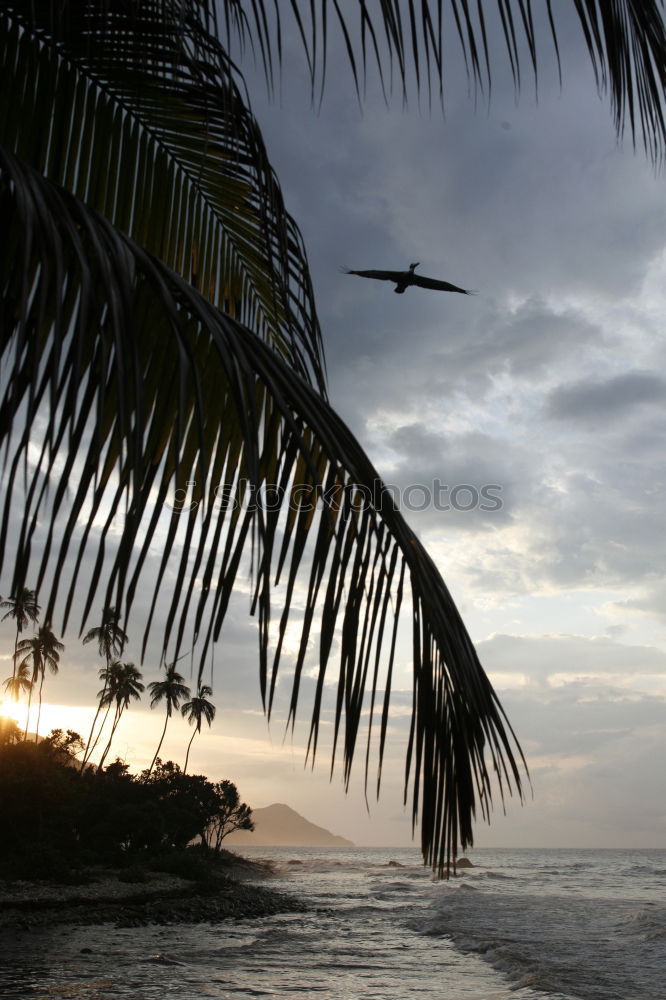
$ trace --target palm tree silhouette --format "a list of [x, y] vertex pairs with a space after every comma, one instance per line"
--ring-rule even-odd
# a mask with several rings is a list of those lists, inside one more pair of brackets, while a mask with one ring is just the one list
[[41, 609], [38, 605], [35, 592], [24, 586], [16, 595], [4, 600], [0, 601], [0, 608], [8, 609], [2, 619], [3, 621], [10, 617], [16, 619], [16, 634], [14, 656], [14, 666], [13, 670], [15, 674], [17, 661], [16, 656], [18, 649], [19, 635], [30, 621], [36, 622]]
[[148, 686], [151, 697], [150, 705], [152, 709], [164, 699], [166, 706], [166, 715], [164, 727], [155, 753], [147, 774], [150, 775], [157, 759], [165, 736], [168, 723], [174, 709], [178, 710], [182, 701], [190, 696], [190, 689], [184, 683], [184, 677], [175, 670], [175, 662], [165, 666], [165, 680], [152, 682]]
[[124, 710], [129, 707], [131, 700], [139, 700], [145, 687], [142, 681], [142, 675], [134, 663], [124, 663], [116, 662], [111, 666], [109, 683], [104, 696], [110, 705], [114, 701], [116, 707], [110, 735], [106, 746], [101, 756], [98, 766], [100, 772], [110, 750], [113, 738]]
[[210, 728], [215, 717], [216, 711], [215, 705], [207, 700], [213, 693], [212, 688], [207, 685], [200, 684], [196, 695], [182, 706], [181, 711], [182, 716], [187, 718], [190, 725], [194, 724], [195, 728], [188, 743], [183, 773], [187, 772], [190, 749], [195, 735], [201, 731], [204, 718]]
[[42, 663], [41, 646], [37, 636], [33, 636], [33, 638], [22, 640], [16, 644], [15, 655], [15, 671], [16, 669], [16, 657], [24, 657], [18, 665], [18, 670], [23, 672], [30, 671], [30, 666], [32, 665], [28, 695], [26, 722], [23, 734], [23, 741], [27, 740], [31, 707], [32, 697], [37, 681], [42, 671]]
[[[106, 699], [106, 694], [110, 679], [110, 673], [113, 656], [121, 654], [127, 641], [127, 636], [119, 623], [119, 615], [114, 606], [107, 605], [103, 608], [101, 624], [90, 629], [83, 638], [83, 644], [97, 642], [99, 655], [104, 657], [106, 661], [106, 667], [99, 673], [103, 683], [102, 691], [98, 695], [98, 703], [81, 764], [81, 771], [83, 771], [88, 760], [96, 746], [108, 714], [109, 704]], [[93, 735], [98, 718], [103, 706], [107, 706], [107, 711], [93, 743]]]
[[56, 637], [50, 626], [45, 624], [39, 627], [37, 634], [30, 639], [25, 639], [18, 643], [16, 655], [24, 655], [23, 663], [28, 664], [32, 662], [32, 674], [24, 739], [27, 739], [32, 694], [35, 684], [39, 678], [39, 702], [37, 722], [35, 732], [35, 742], [38, 741], [42, 702], [42, 694], [47, 666], [53, 675], [58, 674], [60, 654], [66, 648]]
[[24, 661], [21, 665], [16, 666], [12, 675], [4, 681], [4, 687], [7, 692], [14, 701], [18, 702], [22, 693], [27, 692], [31, 695], [32, 685], [31, 672], [28, 662]]
[[95, 740], [90, 749], [90, 757], [98, 743], [105, 728], [114, 700], [112, 690], [114, 686], [114, 679], [122, 666], [121, 662], [116, 660], [110, 663], [98, 671], [98, 676], [103, 685], [102, 689], [97, 692], [97, 699], [99, 711], [105, 710], [101, 720], [99, 724]]
[[[1, 437], [8, 473], [0, 525], [0, 561], [11, 549], [16, 593], [29, 577], [34, 551], [42, 551], [39, 580], [50, 580], [46, 618], [63, 597], [64, 627], [79, 595], [84, 624], [98, 593], [128, 615], [137, 592], [149, 590], [147, 623], [164, 623], [163, 647], [175, 662], [190, 627], [200, 639], [201, 669], [222, 624], [244, 555], [251, 547], [256, 571], [252, 608], [259, 616], [259, 668], [263, 705], [270, 714], [295, 587], [309, 594], [293, 676], [289, 721], [297, 712], [312, 630], [318, 628], [320, 654], [308, 752], [316, 753], [323, 691], [333, 649], [340, 648], [334, 730], [348, 783], [366, 700], [381, 773], [400, 608], [413, 625], [413, 714], [406, 766], [425, 857], [441, 869], [468, 842], [477, 813], [488, 819], [492, 773], [501, 776], [499, 795], [521, 787], [523, 757], [440, 573], [391, 500], [363, 449], [327, 403], [323, 350], [303, 241], [282, 196], [246, 97], [245, 83], [228, 50], [235, 40], [261, 54], [270, 86], [282, 54], [282, 19], [293, 16], [305, 51], [313, 97], [323, 88], [329, 23], [340, 23], [354, 81], [361, 97], [367, 56], [378, 66], [380, 81], [444, 91], [445, 48], [459, 43], [473, 87], [485, 93], [500, 49], [487, 46], [486, 4], [450, 0], [448, 20], [439, 2], [408, 3], [410, 17], [398, 17], [392, 4], [358, 5], [252, 3], [252, 17], [237, 0], [106, 0], [46, 0], [37, 4], [0, 0], [0, 47], [5, 80], [0, 92], [0, 209], [3, 225], [0, 283], [3, 289]], [[573, 1], [599, 90], [608, 90], [618, 135], [626, 127], [656, 162], [665, 150], [666, 33], [658, 0], [619, 0], [612, 4]], [[517, 86], [544, 51], [529, 0], [505, 0], [500, 24], [507, 60]], [[285, 523], [272, 513], [218, 502], [221, 482], [281, 495]], [[275, 569], [285, 581], [275, 647], [271, 647]], [[300, 495], [342, 497], [342, 504], [294, 504], [289, 482], [305, 488]], [[177, 580], [168, 609], [157, 614], [157, 602], [167, 568]], [[544, 20], [560, 64], [556, 25], [562, 3]], [[145, 585], [155, 542], [161, 549], [160, 571]], [[86, 555], [95, 560], [89, 586], [77, 585]], [[34, 535], [46, 523], [47, 539], [41, 550]], [[166, 526], [158, 515], [168, 501], [173, 511]], [[386, 663], [385, 676], [367, 667]]]

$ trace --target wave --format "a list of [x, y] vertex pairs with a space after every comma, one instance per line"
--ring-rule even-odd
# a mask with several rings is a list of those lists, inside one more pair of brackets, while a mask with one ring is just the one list
[[465, 871], [463, 878], [464, 877], [468, 877], [475, 880], [479, 879], [480, 880], [484, 879], [504, 881], [505, 880], [511, 881], [515, 880], [515, 876], [505, 874], [501, 872], [491, 871], [479, 871], [474, 873]]
[[486, 882], [472, 886], [469, 881], [438, 892], [435, 904], [422, 918], [414, 916], [411, 926], [427, 936], [445, 936], [459, 951], [477, 954], [508, 978], [514, 989], [528, 987], [582, 1000], [609, 1000], [614, 997], [635, 1000], [652, 1000], [661, 993], [663, 969], [663, 941], [666, 936], [666, 907], [656, 904], [637, 908], [626, 900], [611, 901], [581, 897], [575, 893], [540, 894], [538, 890], [508, 892], [498, 883]]
[[662, 878], [666, 877], [666, 868], [660, 867], [656, 867], [653, 865], [642, 863], [635, 863], [635, 864], [628, 866], [625, 870], [628, 875], [647, 876], [655, 878]]
[[626, 921], [628, 933], [633, 933], [648, 942], [666, 940], [666, 924], [664, 907], [659, 907], [654, 904], [647, 905], [629, 914]]
[[368, 864], [361, 861], [343, 861], [322, 857], [303, 858], [295, 857], [283, 859], [271, 859], [276, 873], [291, 876], [296, 876], [302, 873], [312, 874], [323, 873], [339, 873], [343, 870], [350, 873], [363, 872], [368, 869]]
[[403, 880], [398, 881], [388, 882], [382, 882], [376, 891], [387, 892], [393, 891], [398, 892], [413, 892], [418, 890], [418, 887], [411, 883]]

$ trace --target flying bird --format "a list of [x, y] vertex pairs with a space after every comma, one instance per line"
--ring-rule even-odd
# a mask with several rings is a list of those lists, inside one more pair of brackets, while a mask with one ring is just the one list
[[430, 278], [415, 274], [415, 268], [419, 266], [419, 262], [409, 264], [409, 269], [405, 271], [359, 270], [343, 269], [344, 273], [357, 275], [366, 278], [391, 281], [396, 284], [394, 292], [400, 294], [404, 293], [407, 288], [413, 285], [425, 288], [459, 293], [469, 295], [474, 293], [454, 285], [448, 282]]

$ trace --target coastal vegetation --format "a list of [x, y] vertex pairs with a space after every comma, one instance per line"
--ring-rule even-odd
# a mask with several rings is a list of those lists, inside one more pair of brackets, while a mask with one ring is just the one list
[[175, 762], [157, 760], [153, 768], [134, 775], [119, 759], [104, 768], [88, 766], [81, 772], [77, 759], [85, 745], [77, 732], [56, 730], [37, 743], [23, 741], [18, 727], [7, 721], [0, 728], [0, 800], [4, 817], [0, 830], [0, 879], [71, 879], [93, 868], [114, 867], [129, 873], [128, 878], [140, 881], [147, 870], [167, 872], [189, 878], [203, 877], [215, 868], [225, 837], [235, 830], [253, 830], [251, 807], [241, 801], [237, 788], [230, 780], [212, 781], [202, 775], [185, 774]]
[[[405, 771], [425, 859], [441, 872], [472, 839], [474, 819], [489, 818], [492, 798], [524, 787], [522, 754], [440, 572], [393, 502], [367, 455], [328, 404], [322, 343], [303, 242], [287, 211], [232, 52], [235, 45], [255, 47], [271, 87], [283, 47], [280, 5], [226, 1], [198, 0], [0, 0], [0, 183], [3, 399], [0, 405], [0, 436], [5, 470], [0, 560], [8, 563], [17, 625], [16, 642], [40, 599], [48, 622], [73, 619], [83, 632], [96, 599], [113, 612], [93, 637], [105, 661], [98, 710], [79, 765], [80, 788], [93, 780], [86, 768], [112, 707], [115, 725], [135, 695], [110, 695], [125, 640], [114, 630], [129, 619], [139, 590], [148, 596], [143, 649], [157, 630], [166, 683], [183, 647], [196, 645], [202, 667], [220, 633], [234, 592], [251, 562], [250, 607], [258, 619], [260, 682], [266, 712], [273, 706], [289, 623], [301, 630], [290, 669], [289, 723], [298, 713], [303, 677], [314, 676], [308, 753], [317, 753], [325, 687], [337, 656], [333, 749], [348, 784], [355, 755], [377, 762], [379, 791], [401, 619], [411, 633], [414, 697]], [[358, 20], [351, 29], [338, 3], [318, 4], [286, 4], [305, 49], [313, 97], [324, 84], [329, 15], [340, 24], [358, 94], [366, 59], [376, 59], [382, 88], [396, 77], [406, 97], [410, 66], [430, 97], [443, 92], [442, 4], [410, 4], [403, 20], [399, 4], [351, 5]], [[609, 88], [618, 132], [628, 123], [655, 161], [663, 157], [666, 41], [657, 0], [626, 0], [610, 5], [574, 2], [600, 90]], [[483, 4], [451, 0], [456, 38], [476, 89], [490, 90], [490, 64]], [[530, 0], [498, 3], [508, 58], [517, 87], [522, 63], [537, 66], [537, 44]], [[107, 767], [94, 778], [129, 796], [147, 793], [160, 769], [157, 756], [141, 783]], [[66, 791], [76, 769], [26, 741], [5, 750], [21, 761], [43, 753]], [[11, 691], [31, 693], [30, 665], [15, 659]], [[60, 806], [60, 834], [66, 841], [73, 817]], [[176, 693], [166, 704], [166, 719], [188, 696]], [[549, 29], [560, 57], [551, 5], [547, 5]]]
[[[253, 830], [251, 808], [241, 801], [236, 786], [229, 780], [212, 781], [202, 775], [185, 773], [193, 740], [205, 720], [210, 724], [215, 716], [211, 687], [202, 684], [194, 697], [173, 664], [166, 667], [163, 679], [149, 684], [151, 709], [165, 701], [166, 719], [149, 768], [133, 775], [127, 763], [118, 759], [105, 766], [123, 712], [146, 691], [136, 664], [115, 659], [129, 640], [113, 607], [102, 609], [101, 624], [87, 631], [82, 644], [96, 643], [105, 664], [98, 672], [102, 685], [87, 741], [71, 730], [54, 729], [46, 738], [39, 737], [39, 716], [35, 733], [29, 732], [31, 700], [36, 689], [41, 704], [46, 668], [57, 674], [64, 645], [57, 640], [49, 626], [40, 625], [33, 591], [25, 591], [20, 599], [3, 601], [7, 616], [18, 617], [18, 636], [31, 624], [34, 631], [32, 638], [16, 639], [14, 647], [14, 671], [5, 681], [5, 692], [14, 701], [26, 701], [26, 725], [21, 729], [12, 718], [0, 715], [0, 798], [4, 825], [0, 837], [0, 877], [32, 879], [43, 877], [66, 879], [89, 867], [116, 865], [130, 870], [139, 881], [146, 868], [194, 877], [214, 874], [225, 837], [235, 830]], [[184, 699], [181, 712], [195, 728], [187, 744], [183, 770], [177, 763], [159, 759], [168, 720]], [[97, 760], [92, 755], [103, 734], [105, 742]], [[21, 610], [21, 602], [33, 609], [29, 618]]]

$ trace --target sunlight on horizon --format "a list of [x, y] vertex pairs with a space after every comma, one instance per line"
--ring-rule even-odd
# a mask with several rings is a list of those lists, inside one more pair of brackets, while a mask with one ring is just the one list
[[[72, 706], [43, 702], [41, 708], [39, 727], [40, 736], [46, 736], [54, 729], [61, 729], [65, 731], [70, 729], [82, 734], [90, 727], [95, 709], [90, 706]], [[26, 701], [16, 702], [10, 699], [0, 700], [0, 716], [14, 720], [21, 729], [25, 729], [28, 712], [28, 707]], [[37, 722], [39, 704], [33, 701], [30, 710], [30, 731], [34, 733]]]

